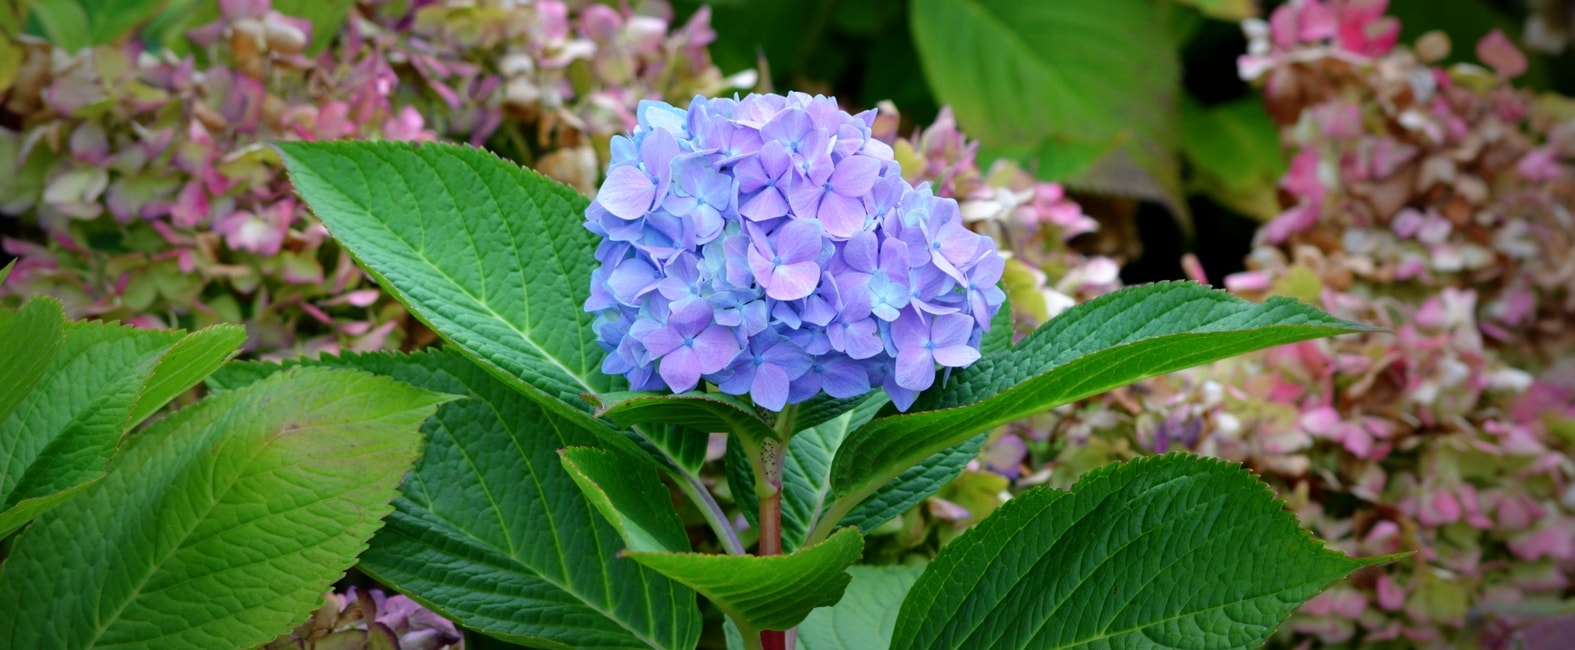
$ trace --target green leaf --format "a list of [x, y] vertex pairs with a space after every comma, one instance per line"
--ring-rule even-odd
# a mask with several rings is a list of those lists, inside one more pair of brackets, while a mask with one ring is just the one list
[[[694, 648], [702, 625], [692, 591], [618, 555], [624, 546], [616, 531], [581, 494], [559, 461], [557, 449], [597, 444], [594, 421], [551, 413], [453, 350], [445, 350], [405, 356], [386, 354], [327, 356], [308, 364], [358, 368], [428, 389], [470, 398], [442, 406], [423, 428], [427, 441], [422, 460], [404, 484], [389, 521], [362, 557], [361, 570], [464, 626], [510, 642], [553, 648]], [[210, 385], [236, 386], [279, 369], [272, 364], [231, 364], [211, 378]]]
[[1233, 102], [1205, 107], [1193, 101], [1184, 102], [1182, 109], [1184, 150], [1198, 188], [1225, 206], [1263, 221], [1271, 219], [1280, 212], [1277, 195], [1277, 183], [1288, 167], [1280, 147], [1278, 129], [1268, 115], [1260, 98], [1250, 97]]
[[582, 309], [589, 292], [597, 237], [582, 227], [586, 200], [572, 189], [478, 149], [454, 145], [340, 141], [276, 143], [297, 190], [338, 241], [391, 293], [439, 334], [501, 378], [526, 390], [547, 409], [570, 417], [589, 414], [580, 394], [619, 391], [621, 382], [599, 372], [603, 354], [590, 327], [593, 316]]
[[1120, 290], [1073, 308], [1047, 323], [1005, 353], [983, 358], [970, 367], [953, 374], [944, 391], [933, 390], [921, 396], [911, 412], [876, 419], [847, 436], [833, 464], [831, 479], [838, 498], [836, 510], [847, 511], [914, 464], [997, 426], [1148, 377], [1267, 347], [1374, 328], [1339, 320], [1298, 301], [1275, 297], [1262, 304], [1249, 303], [1223, 292], [1189, 282], [1154, 284]]
[[1235, 23], [1259, 15], [1257, 4], [1254, 0], [1175, 0], [1180, 4], [1192, 6], [1205, 15], [1216, 19]]
[[595, 448], [575, 447], [559, 451], [562, 465], [587, 498], [614, 527], [630, 549], [635, 551], [686, 552], [691, 549], [687, 535], [672, 502], [671, 495], [651, 467], [622, 457], [615, 452]]
[[134, 28], [159, 12], [165, 0], [50, 0], [33, 5], [33, 14], [46, 37], [54, 44], [70, 52], [93, 46], [116, 43]]
[[[821, 650], [880, 649], [889, 647], [898, 612], [904, 597], [924, 569], [922, 565], [854, 565], [847, 568], [852, 578], [844, 596], [835, 606], [813, 610], [797, 628], [797, 649], [802, 650]], [[746, 646], [736, 627], [729, 621], [725, 628], [729, 650], [743, 650]]]
[[[1162, 202], [1184, 221], [1186, 210], [1177, 158], [1180, 142], [1177, 114], [1181, 70], [1166, 22], [1152, 0], [1107, 0], [1100, 2], [1047, 2], [1040, 0], [915, 0], [912, 5], [912, 30], [925, 76], [940, 103], [951, 105], [962, 129], [988, 149], [1004, 148], [1025, 155], [1038, 151], [1047, 158], [1046, 171], [1058, 176], [1098, 160], [1067, 183], [1096, 191], [1121, 193]], [[1067, 160], [1059, 160], [1062, 150], [1074, 152]], [[1097, 156], [1115, 146], [1113, 155]]]
[[909, 592], [898, 617], [892, 648], [1105, 648], [1122, 647], [1257, 648], [1298, 605], [1358, 568], [1393, 558], [1354, 560], [1313, 540], [1263, 483], [1234, 463], [1176, 453], [1103, 467], [1082, 479], [1069, 493], [1042, 487], [1024, 492], [943, 549]]
[[683, 553], [628, 552], [628, 557], [692, 588], [708, 599], [738, 624], [745, 634], [757, 633], [761, 630], [785, 630], [799, 624], [813, 608], [832, 605], [839, 601], [850, 578], [845, 569], [859, 558], [863, 545], [862, 537], [855, 530], [845, 529], [823, 542], [788, 555], [760, 556], [714, 555]]
[[[0, 387], [0, 423], [4, 422], [43, 377], [64, 340], [64, 319], [62, 304], [53, 299], [37, 299], [29, 301], [19, 312], [0, 310], [0, 341], [7, 342], [0, 350]], [[9, 272], [10, 264], [4, 271]]]
[[756, 408], [737, 397], [721, 393], [690, 392], [679, 394], [671, 394], [652, 392], [620, 392], [586, 397], [598, 405], [596, 416], [606, 418], [623, 428], [663, 423], [686, 427], [702, 432], [725, 432], [746, 436], [755, 441], [770, 439], [781, 440], [779, 436]]
[[[244, 329], [236, 326], [219, 326], [188, 335], [177, 330], [148, 330], [96, 322], [78, 322], [65, 325], [65, 340], [31, 390], [0, 423], [0, 509], [0, 537], [9, 533], [62, 497], [50, 497], [101, 476], [126, 431], [196, 383], [235, 352], [244, 339]], [[58, 306], [54, 305], [50, 318], [59, 318]], [[28, 501], [27, 507], [10, 510]]]
[[[7, 263], [4, 267], [0, 267], [0, 283], [2, 283], [8, 278], [9, 274], [16, 264], [16, 260], [14, 259]], [[0, 85], [1, 89], [4, 85]]]
[[272, 8], [282, 14], [305, 19], [311, 23], [312, 29], [308, 46], [304, 52], [308, 56], [315, 56], [336, 36], [348, 18], [355, 4], [355, 0], [272, 0]]
[[[867, 534], [878, 526], [900, 515], [926, 499], [957, 478], [971, 461], [977, 458], [980, 450], [988, 437], [988, 433], [982, 433], [966, 441], [935, 453], [921, 462], [909, 468], [860, 503], [837, 522], [837, 526], [855, 526]], [[823, 507], [829, 511], [833, 504], [829, 503]], [[819, 522], [825, 524], [834, 523], [829, 521]]]
[[246, 328], [236, 325], [215, 325], [184, 336], [166, 351], [154, 368], [152, 375], [145, 384], [129, 417], [128, 428], [136, 426], [181, 394], [195, 386], [237, 354], [246, 337]]
[[420, 452], [419, 425], [446, 397], [362, 373], [298, 368], [188, 407], [135, 436], [104, 479], [38, 519], [18, 540], [0, 575], [0, 646], [19, 648], [159, 647], [174, 648], [250, 647], [267, 642], [320, 605], [322, 593], [350, 567], [387, 512], [399, 481]]
[[901, 604], [905, 596], [924, 570], [924, 565], [910, 566], [876, 566], [856, 565], [848, 568], [852, 578], [843, 599], [834, 606], [813, 611], [798, 627], [798, 647], [802, 650], [839, 650], [851, 648], [879, 649], [889, 647]]

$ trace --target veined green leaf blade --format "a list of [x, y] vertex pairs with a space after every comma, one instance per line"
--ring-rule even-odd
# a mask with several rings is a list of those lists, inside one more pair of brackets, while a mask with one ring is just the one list
[[0, 646], [44, 649], [155, 645], [162, 648], [244, 647], [265, 643], [319, 605], [322, 591], [345, 572], [387, 513], [397, 485], [420, 451], [419, 424], [447, 397], [360, 372], [297, 368], [186, 408], [133, 438], [104, 480], [39, 518], [20, 538], [0, 572]]
[[193, 387], [239, 353], [241, 345], [245, 342], [246, 334], [244, 327], [226, 324], [212, 326], [184, 336], [167, 350], [158, 361], [137, 398], [126, 427], [135, 427], [176, 397]]
[[[586, 426], [602, 426], [586, 418], [569, 418], [550, 412], [452, 349], [408, 355], [354, 354], [308, 361], [307, 365], [361, 369], [431, 390], [469, 397], [443, 406], [422, 428], [427, 440], [423, 457], [403, 486], [387, 523], [362, 556], [361, 570], [463, 626], [511, 642], [550, 648], [694, 648], [702, 623], [692, 590], [617, 555], [625, 547], [617, 532], [580, 493], [556, 455], [560, 448], [596, 445], [599, 436]], [[281, 370], [274, 364], [232, 363], [209, 379], [210, 385], [230, 390]]]
[[182, 337], [179, 331], [140, 329], [100, 322], [75, 322], [64, 325], [65, 339], [42, 378], [0, 425], [0, 506], [11, 506], [24, 499], [45, 496], [102, 475], [127, 426], [129, 415], [143, 386], [165, 351]]
[[899, 613], [892, 648], [1094, 648], [1148, 646], [1226, 649], [1258, 647], [1298, 605], [1358, 568], [1392, 558], [1354, 560], [1315, 541], [1262, 483], [1235, 463], [1173, 453], [1104, 467], [1083, 478], [1069, 493], [1040, 487], [1021, 494], [943, 549], [909, 592]]
[[[0, 389], [0, 423], [5, 420], [42, 379], [64, 340], [64, 319], [61, 303], [52, 299], [34, 299], [17, 312], [0, 311], [0, 340], [7, 343], [0, 347]], [[13, 263], [4, 270], [9, 270]]]
[[850, 434], [832, 467], [832, 483], [840, 501], [858, 502], [921, 460], [991, 428], [1141, 379], [1277, 345], [1375, 328], [1339, 320], [1293, 299], [1275, 298], [1258, 305], [1194, 283], [1156, 283], [1115, 292], [1078, 306], [1053, 319], [1004, 354], [985, 358], [954, 375], [946, 390], [926, 393], [909, 413], [879, 418]]
[[850, 578], [845, 569], [858, 559], [863, 547], [862, 537], [853, 529], [844, 529], [823, 542], [788, 555], [760, 556], [710, 555], [690, 553], [629, 552], [628, 557], [699, 592], [745, 629], [745, 633], [767, 630], [786, 630], [801, 622], [813, 608], [834, 605], [841, 598]]
[[558, 452], [563, 466], [586, 497], [614, 527], [632, 551], [687, 552], [691, 550], [687, 535], [671, 500], [671, 495], [651, 468], [607, 450], [583, 447], [572, 447]]
[[580, 394], [619, 391], [621, 381], [599, 372], [603, 354], [590, 327], [592, 316], [581, 308], [589, 294], [596, 238], [581, 225], [587, 201], [573, 190], [481, 150], [456, 145], [347, 142], [277, 142], [297, 190], [329, 230], [382, 285], [438, 333], [504, 379], [526, 389], [547, 408], [572, 416], [590, 412]]

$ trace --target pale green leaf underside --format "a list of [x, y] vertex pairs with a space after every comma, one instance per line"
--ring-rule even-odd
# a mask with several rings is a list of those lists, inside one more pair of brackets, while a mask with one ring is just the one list
[[[1058, 154], [1058, 148], [1103, 152], [1115, 145], [1122, 165], [1142, 171], [1140, 175], [1124, 174], [1112, 179], [1112, 156], [1103, 157], [1106, 168], [1086, 175], [1084, 184], [1099, 192], [1115, 189], [1164, 202], [1179, 215], [1185, 213], [1176, 154], [1180, 138], [1176, 115], [1181, 77], [1172, 39], [1152, 0], [1103, 0], [1099, 2], [1046, 2], [1038, 0], [915, 0], [911, 29], [926, 79], [940, 101], [952, 107], [963, 130], [989, 147]], [[1059, 174], [1075, 171], [1060, 163], [1051, 165]], [[1083, 154], [1080, 166], [1096, 159]]]
[[559, 452], [563, 466], [586, 497], [614, 527], [630, 549], [635, 551], [686, 552], [691, 550], [687, 535], [674, 507], [670, 494], [651, 467], [612, 451], [583, 447], [573, 447]]
[[862, 537], [853, 529], [844, 529], [823, 542], [788, 555], [761, 556], [711, 555], [692, 553], [661, 553], [629, 552], [628, 557], [692, 588], [708, 599], [749, 633], [767, 629], [784, 630], [798, 624], [813, 608], [833, 605], [841, 598], [850, 578], [845, 569], [859, 558], [863, 545]]
[[[58, 494], [101, 476], [125, 431], [194, 385], [231, 355], [244, 339], [244, 329], [233, 326], [219, 326], [191, 334], [173, 330], [148, 330], [96, 322], [67, 323], [63, 342], [29, 392], [19, 400], [9, 416], [0, 419], [0, 509], [26, 504], [26, 508], [0, 513], [0, 537], [62, 498]], [[28, 305], [53, 305], [51, 318], [59, 319], [58, 304], [35, 300]]]
[[1356, 560], [1326, 548], [1297, 526], [1295, 519], [1262, 483], [1237, 464], [1173, 453], [1101, 468], [1081, 480], [1069, 493], [1041, 487], [1019, 495], [941, 551], [909, 593], [901, 609], [892, 644], [893, 648], [1184, 648], [1214, 650], [1257, 648], [1298, 605], [1357, 568], [1383, 560]]
[[1372, 328], [1342, 321], [1292, 299], [1276, 298], [1257, 305], [1193, 283], [1158, 283], [1118, 291], [1078, 306], [1050, 321], [1005, 353], [985, 358], [954, 374], [945, 391], [926, 392], [909, 413], [875, 419], [848, 436], [833, 464], [831, 478], [839, 500], [856, 503], [914, 464], [997, 426], [1149, 377], [1267, 347]]
[[[924, 569], [923, 565], [891, 565], [887, 566], [853, 565], [848, 568], [851, 580], [842, 599], [835, 606], [814, 609], [797, 628], [797, 649], [802, 650], [881, 650], [889, 647], [898, 611], [904, 597]], [[729, 650], [744, 650], [745, 645], [736, 627], [728, 623], [725, 630]]]
[[348, 371], [296, 369], [188, 407], [132, 438], [105, 478], [41, 517], [21, 535], [0, 572], [0, 647], [48, 649], [127, 647], [191, 648], [248, 647], [266, 642], [320, 605], [322, 592], [349, 567], [388, 511], [398, 482], [420, 452], [419, 424], [446, 398], [384, 378]]
[[[570, 418], [551, 413], [456, 352], [447, 350], [405, 356], [386, 354], [326, 356], [309, 364], [356, 368], [467, 399], [443, 405], [423, 428], [427, 441], [423, 457], [404, 485], [387, 524], [363, 555], [361, 569], [462, 625], [516, 643], [555, 648], [659, 648], [690, 650], [698, 642], [701, 622], [693, 591], [617, 555], [625, 547], [616, 530], [590, 504], [561, 465], [557, 451], [566, 447], [595, 445], [599, 439], [581, 423], [596, 425], [586, 418]], [[232, 364], [210, 378], [210, 385], [232, 388], [279, 369], [276, 365]]]
[[569, 188], [481, 150], [457, 145], [378, 142], [277, 143], [297, 190], [330, 231], [381, 284], [438, 333], [506, 380], [527, 388], [547, 408], [567, 414], [589, 413], [579, 395], [619, 390], [619, 382], [599, 372], [603, 354], [590, 327], [592, 316], [582, 309], [589, 292], [597, 238], [582, 227], [586, 200]]

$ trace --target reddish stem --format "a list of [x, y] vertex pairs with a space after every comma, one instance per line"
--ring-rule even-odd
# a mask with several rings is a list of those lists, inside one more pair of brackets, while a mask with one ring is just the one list
[[[763, 477], [771, 492], [770, 496], [760, 499], [759, 508], [759, 528], [760, 536], [757, 549], [758, 556], [782, 555], [781, 504], [782, 483], [781, 474], [783, 455], [780, 449], [773, 445], [768, 444], [765, 448], [761, 463], [766, 471]], [[783, 631], [763, 630], [760, 636], [762, 650], [788, 650], [787, 633]]]

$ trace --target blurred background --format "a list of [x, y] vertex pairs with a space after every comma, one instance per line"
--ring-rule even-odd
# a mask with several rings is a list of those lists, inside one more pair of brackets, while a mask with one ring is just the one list
[[[269, 141], [284, 139], [452, 140], [486, 148], [591, 194], [598, 188], [610, 137], [631, 128], [638, 102], [763, 91], [832, 94], [849, 110], [879, 109], [875, 135], [893, 144], [908, 179], [960, 200], [966, 220], [1012, 256], [1005, 281], [1021, 332], [1121, 285], [1192, 278], [1253, 299], [1285, 294], [1393, 332], [1303, 343], [1144, 382], [978, 438], [979, 458], [938, 496], [875, 532], [865, 559], [893, 564], [924, 558], [1027, 485], [1070, 486], [1081, 472], [1109, 461], [1180, 449], [1242, 461], [1265, 477], [1310, 530], [1352, 555], [1414, 552], [1407, 561], [1367, 570], [1309, 603], [1271, 642], [1277, 647], [1568, 647], [1575, 551], [1575, 367], [1568, 324], [1575, 315], [1575, 62], [1575, 2], [1560, 0], [760, 0], [590, 2], [571, 0], [12, 0], [0, 8], [0, 262], [18, 259], [0, 304], [44, 294], [62, 299], [69, 317], [112, 319], [150, 328], [245, 323], [252, 359], [424, 347], [440, 341], [362, 273], [295, 197]], [[727, 473], [715, 462], [709, 476], [725, 492]]]

